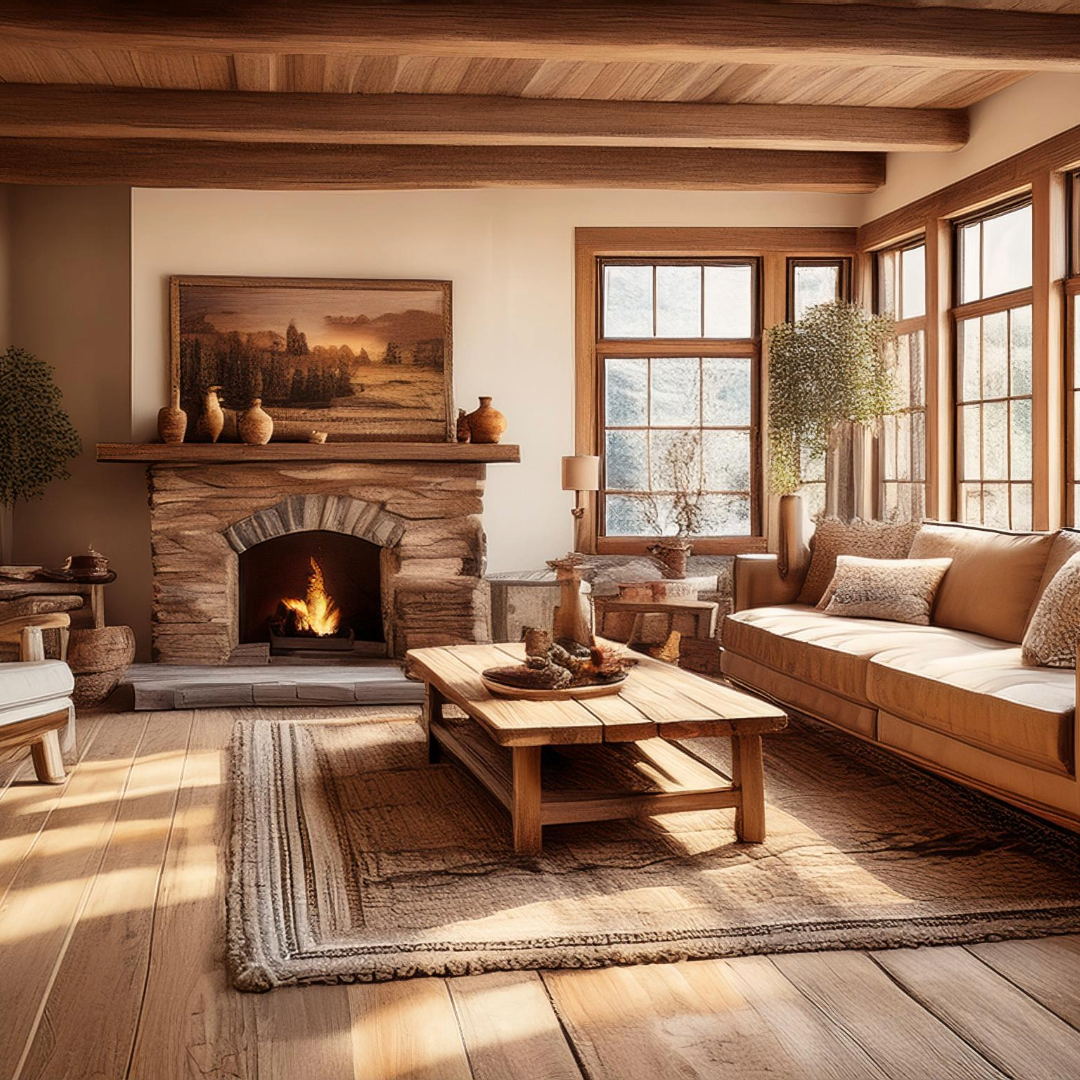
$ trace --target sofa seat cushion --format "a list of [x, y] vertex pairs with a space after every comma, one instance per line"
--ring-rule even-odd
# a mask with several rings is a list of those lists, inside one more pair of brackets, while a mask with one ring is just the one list
[[[66, 700], [73, 690], [74, 680], [71, 670], [64, 662], [53, 660], [11, 663], [0, 663], [0, 726], [36, 714], [40, 714], [66, 707]], [[58, 700], [63, 703], [53, 707]]]
[[828, 615], [814, 607], [796, 604], [783, 606], [750, 609], [726, 616], [722, 632], [722, 647], [774, 670], [838, 694], [858, 703], [870, 704], [867, 689], [868, 664], [871, 658], [884, 650], [906, 646], [917, 647], [951, 636], [956, 632], [936, 627], [917, 626], [889, 621]]
[[955, 631], [950, 635], [882, 650], [869, 662], [867, 689], [870, 701], [879, 709], [1020, 762], [1063, 772], [1072, 768], [1076, 674], [1071, 670], [1028, 667], [1022, 664], [1020, 646], [970, 633]]

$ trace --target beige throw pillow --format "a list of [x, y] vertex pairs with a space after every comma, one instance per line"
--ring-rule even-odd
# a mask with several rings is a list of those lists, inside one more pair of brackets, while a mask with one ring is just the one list
[[827, 592], [826, 614], [860, 618], [873, 618], [928, 626], [936, 592], [951, 563], [949, 558], [920, 560], [900, 559], [872, 559], [842, 555], [837, 557], [836, 572]]
[[919, 522], [870, 521], [857, 519], [847, 523], [835, 517], [825, 517], [818, 521], [811, 543], [813, 556], [797, 602], [803, 604], [818, 605], [834, 575], [838, 554], [883, 559], [901, 559], [907, 556], [915, 534], [919, 527]]
[[1024, 665], [1075, 669], [1078, 644], [1080, 644], [1080, 552], [1070, 557], [1048, 583], [1038, 603], [1022, 641], [1021, 659]]

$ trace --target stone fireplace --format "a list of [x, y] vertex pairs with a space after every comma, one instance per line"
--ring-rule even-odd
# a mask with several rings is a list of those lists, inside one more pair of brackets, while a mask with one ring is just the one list
[[[486, 545], [481, 520], [485, 465], [466, 461], [234, 461], [205, 463], [154, 463], [149, 469], [153, 582], [152, 636], [154, 661], [176, 664], [250, 663], [271, 650], [270, 625], [280, 621], [279, 600], [302, 598], [316, 571], [346, 625], [335, 636], [351, 633], [358, 654], [401, 658], [408, 648], [489, 639], [489, 598], [483, 575]], [[328, 653], [341, 645], [324, 640]]]

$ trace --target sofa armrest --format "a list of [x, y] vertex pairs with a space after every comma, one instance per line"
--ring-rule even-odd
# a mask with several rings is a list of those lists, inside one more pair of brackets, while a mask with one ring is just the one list
[[732, 601], [733, 611], [739, 611], [760, 607], [793, 603], [801, 591], [804, 574], [792, 570], [785, 576], [781, 576], [779, 568], [779, 557], [775, 554], [741, 554], [735, 556], [732, 579], [733, 591]]

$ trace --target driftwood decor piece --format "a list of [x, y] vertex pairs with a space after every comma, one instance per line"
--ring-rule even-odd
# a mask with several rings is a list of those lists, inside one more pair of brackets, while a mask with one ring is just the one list
[[180, 393], [181, 406], [196, 416], [209, 386], [220, 386], [222, 399], [233, 409], [246, 409], [256, 397], [275, 421], [303, 423], [308, 429], [375, 439], [453, 440], [451, 282], [431, 280], [377, 280], [177, 276], [170, 281], [171, 346], [170, 389]]

